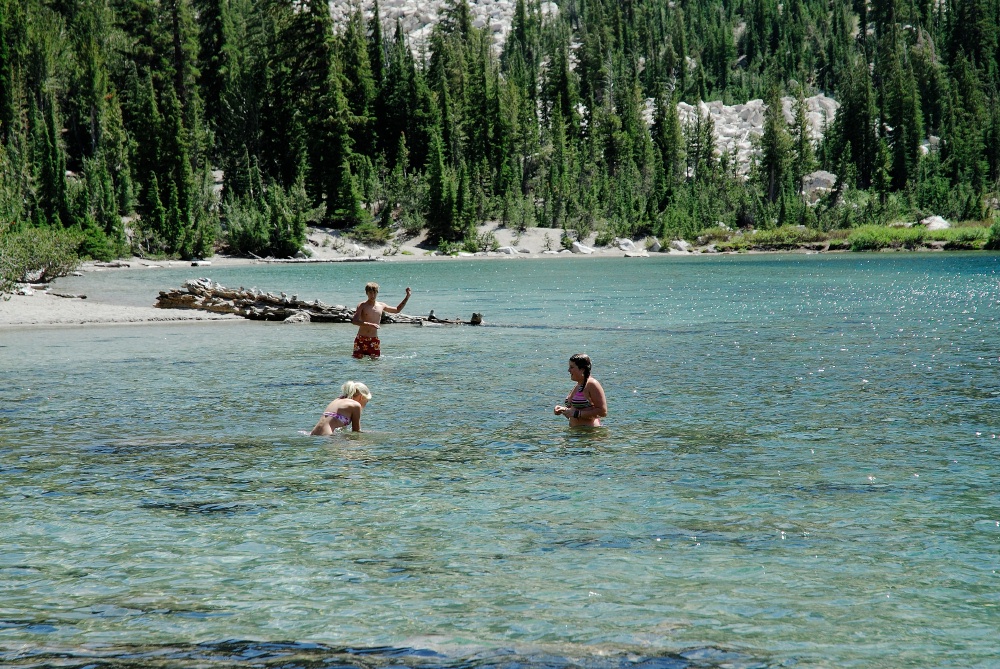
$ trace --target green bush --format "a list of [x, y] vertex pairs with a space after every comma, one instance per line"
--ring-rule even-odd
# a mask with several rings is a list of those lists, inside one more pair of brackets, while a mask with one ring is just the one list
[[284, 257], [291, 257], [300, 251], [305, 242], [307, 226], [321, 219], [325, 211], [325, 205], [313, 208], [306, 194], [301, 177], [288, 191], [276, 184], [270, 184], [264, 198], [238, 197], [226, 201], [222, 205], [226, 223], [226, 243], [231, 252], [244, 255]]
[[103, 231], [95, 227], [87, 227], [84, 231], [81, 243], [79, 249], [80, 254], [84, 257], [88, 257], [96, 260], [107, 261], [114, 259], [117, 255], [112, 247], [111, 241]]
[[464, 249], [463, 243], [457, 242], [440, 241], [436, 250], [443, 255], [456, 255]]
[[470, 233], [461, 244], [461, 250], [467, 252], [471, 253], [491, 251], [497, 251], [500, 247], [499, 243], [493, 232], [489, 231], [485, 231], [479, 234]]
[[996, 218], [990, 228], [989, 228], [987, 237], [984, 248], [992, 250], [1000, 250], [1000, 218]]
[[991, 228], [965, 226], [927, 232], [927, 239], [945, 242], [944, 248], [955, 250], [976, 250], [984, 248], [989, 238]]
[[825, 241], [825, 235], [818, 230], [789, 225], [781, 227], [769, 230], [758, 230], [751, 234], [748, 241], [753, 248], [760, 250], [782, 250], [795, 249], [805, 244]]
[[391, 236], [390, 230], [382, 227], [371, 221], [367, 221], [354, 227], [348, 234], [349, 237], [359, 243], [369, 246], [382, 246], [388, 243]]
[[269, 210], [265, 204], [242, 198], [235, 198], [223, 203], [222, 208], [225, 217], [227, 246], [231, 253], [241, 255], [265, 255], [270, 246]]
[[409, 238], [418, 236], [423, 230], [425, 226], [425, 220], [418, 212], [412, 211], [404, 211], [399, 220], [399, 225], [405, 236]]
[[927, 232], [923, 227], [901, 228], [895, 228], [867, 225], [854, 229], [848, 237], [848, 243], [851, 251], [876, 251], [884, 249], [897, 248], [913, 249], [922, 246], [927, 237]]
[[609, 226], [606, 226], [599, 230], [595, 238], [594, 245], [598, 247], [605, 247], [611, 245], [614, 240], [617, 236], [614, 229]]
[[0, 294], [8, 295], [14, 290], [14, 284], [27, 282], [46, 283], [58, 277], [65, 276], [79, 265], [79, 258], [77, 252], [82, 240], [79, 232], [71, 230], [55, 230], [36, 228], [28, 228], [18, 232], [10, 232], [0, 229]]
[[731, 230], [721, 226], [717, 225], [704, 228], [696, 233], [693, 239], [689, 240], [695, 242], [700, 245], [704, 245], [714, 243], [725, 242], [731, 240], [735, 233]]
[[746, 235], [736, 234], [728, 240], [716, 243], [716, 249], [721, 252], [745, 252], [751, 249], [750, 239]]

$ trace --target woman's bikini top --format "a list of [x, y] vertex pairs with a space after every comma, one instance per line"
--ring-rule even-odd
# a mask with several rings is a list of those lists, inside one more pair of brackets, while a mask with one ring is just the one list
[[586, 381], [584, 384], [578, 385], [574, 392], [567, 398], [568, 405], [575, 409], [583, 409], [590, 408], [593, 406], [584, 391]]
[[331, 419], [331, 420], [336, 420], [340, 422], [345, 426], [351, 422], [350, 419], [337, 412], [324, 412], [323, 416]]

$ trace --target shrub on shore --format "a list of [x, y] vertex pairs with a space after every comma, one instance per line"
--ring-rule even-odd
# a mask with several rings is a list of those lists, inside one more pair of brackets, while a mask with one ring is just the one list
[[1000, 250], [1000, 218], [996, 218], [988, 230], [987, 237], [983, 248], [991, 250]]
[[80, 233], [72, 230], [54, 230], [43, 228], [27, 228], [21, 231], [11, 232], [0, 229], [0, 295], [9, 296], [17, 283], [38, 282], [44, 283], [65, 275], [74, 270], [79, 264], [80, 259], [76, 253], [83, 239]]
[[977, 223], [973, 223], [940, 230], [928, 230], [920, 226], [906, 227], [892, 227], [880, 225], [864, 225], [852, 228], [830, 230], [826, 232], [812, 228], [790, 225], [768, 230], [761, 230], [746, 232], [733, 232], [720, 227], [707, 228], [698, 234], [696, 240], [699, 245], [714, 244], [718, 251], [777, 251], [804, 248], [824, 248], [828, 250], [849, 250], [857, 252], [866, 252], [893, 249], [906, 249], [911, 250], [931, 246], [952, 250], [1000, 249], [1000, 224], [996, 223], [989, 229]]

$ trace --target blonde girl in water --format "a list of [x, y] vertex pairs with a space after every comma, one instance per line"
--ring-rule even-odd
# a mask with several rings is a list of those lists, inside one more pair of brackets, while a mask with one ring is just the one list
[[557, 415], [562, 415], [568, 418], [570, 427], [579, 426], [597, 427], [601, 425], [599, 418], [607, 416], [607, 402], [603, 388], [599, 382], [591, 376], [592, 363], [588, 355], [580, 353], [572, 356], [569, 360], [568, 372], [571, 378], [576, 384], [566, 400], [566, 405], [556, 405], [553, 412]]
[[321, 418], [312, 431], [310, 435], [325, 436], [333, 434], [334, 430], [351, 425], [352, 431], [359, 432], [361, 415], [364, 408], [373, 395], [364, 383], [353, 381], [348, 381], [341, 386], [341, 395], [327, 406]]

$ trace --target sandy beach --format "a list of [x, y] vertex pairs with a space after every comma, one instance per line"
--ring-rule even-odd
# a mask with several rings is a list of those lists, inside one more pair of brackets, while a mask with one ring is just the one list
[[19, 327], [46, 326], [74, 326], [162, 322], [193, 321], [244, 320], [237, 316], [195, 311], [128, 306], [96, 302], [92, 300], [59, 297], [42, 291], [35, 291], [34, 295], [15, 295], [7, 301], [0, 301], [0, 329]]
[[[450, 262], [458, 258], [492, 260], [524, 260], [542, 258], [575, 258], [624, 256], [628, 253], [641, 254], [642, 244], [636, 242], [636, 252], [627, 252], [617, 246], [598, 248], [593, 246], [593, 235], [582, 243], [593, 249], [592, 255], [560, 251], [560, 229], [531, 228], [519, 234], [514, 230], [481, 225], [479, 234], [492, 233], [500, 247], [509, 247], [517, 252], [501, 252], [463, 253], [458, 256], [437, 255], [424, 246], [424, 236], [416, 237], [387, 246], [370, 248], [354, 243], [336, 231], [317, 229], [309, 232], [307, 245], [312, 254], [308, 261], [343, 261], [372, 258], [382, 262]], [[7, 328], [123, 324], [190, 321], [242, 321], [242, 317], [201, 311], [132, 306], [57, 295], [62, 292], [58, 278], [47, 289], [36, 288], [27, 295], [16, 294], [5, 300], [0, 300], [0, 330]], [[78, 272], [154, 271], [161, 267], [192, 267], [191, 261], [127, 258], [117, 262], [107, 263], [85, 262], [78, 268]], [[206, 268], [267, 263], [269, 259], [236, 258], [217, 255], [207, 259]], [[177, 287], [164, 285], [163, 290]]]

